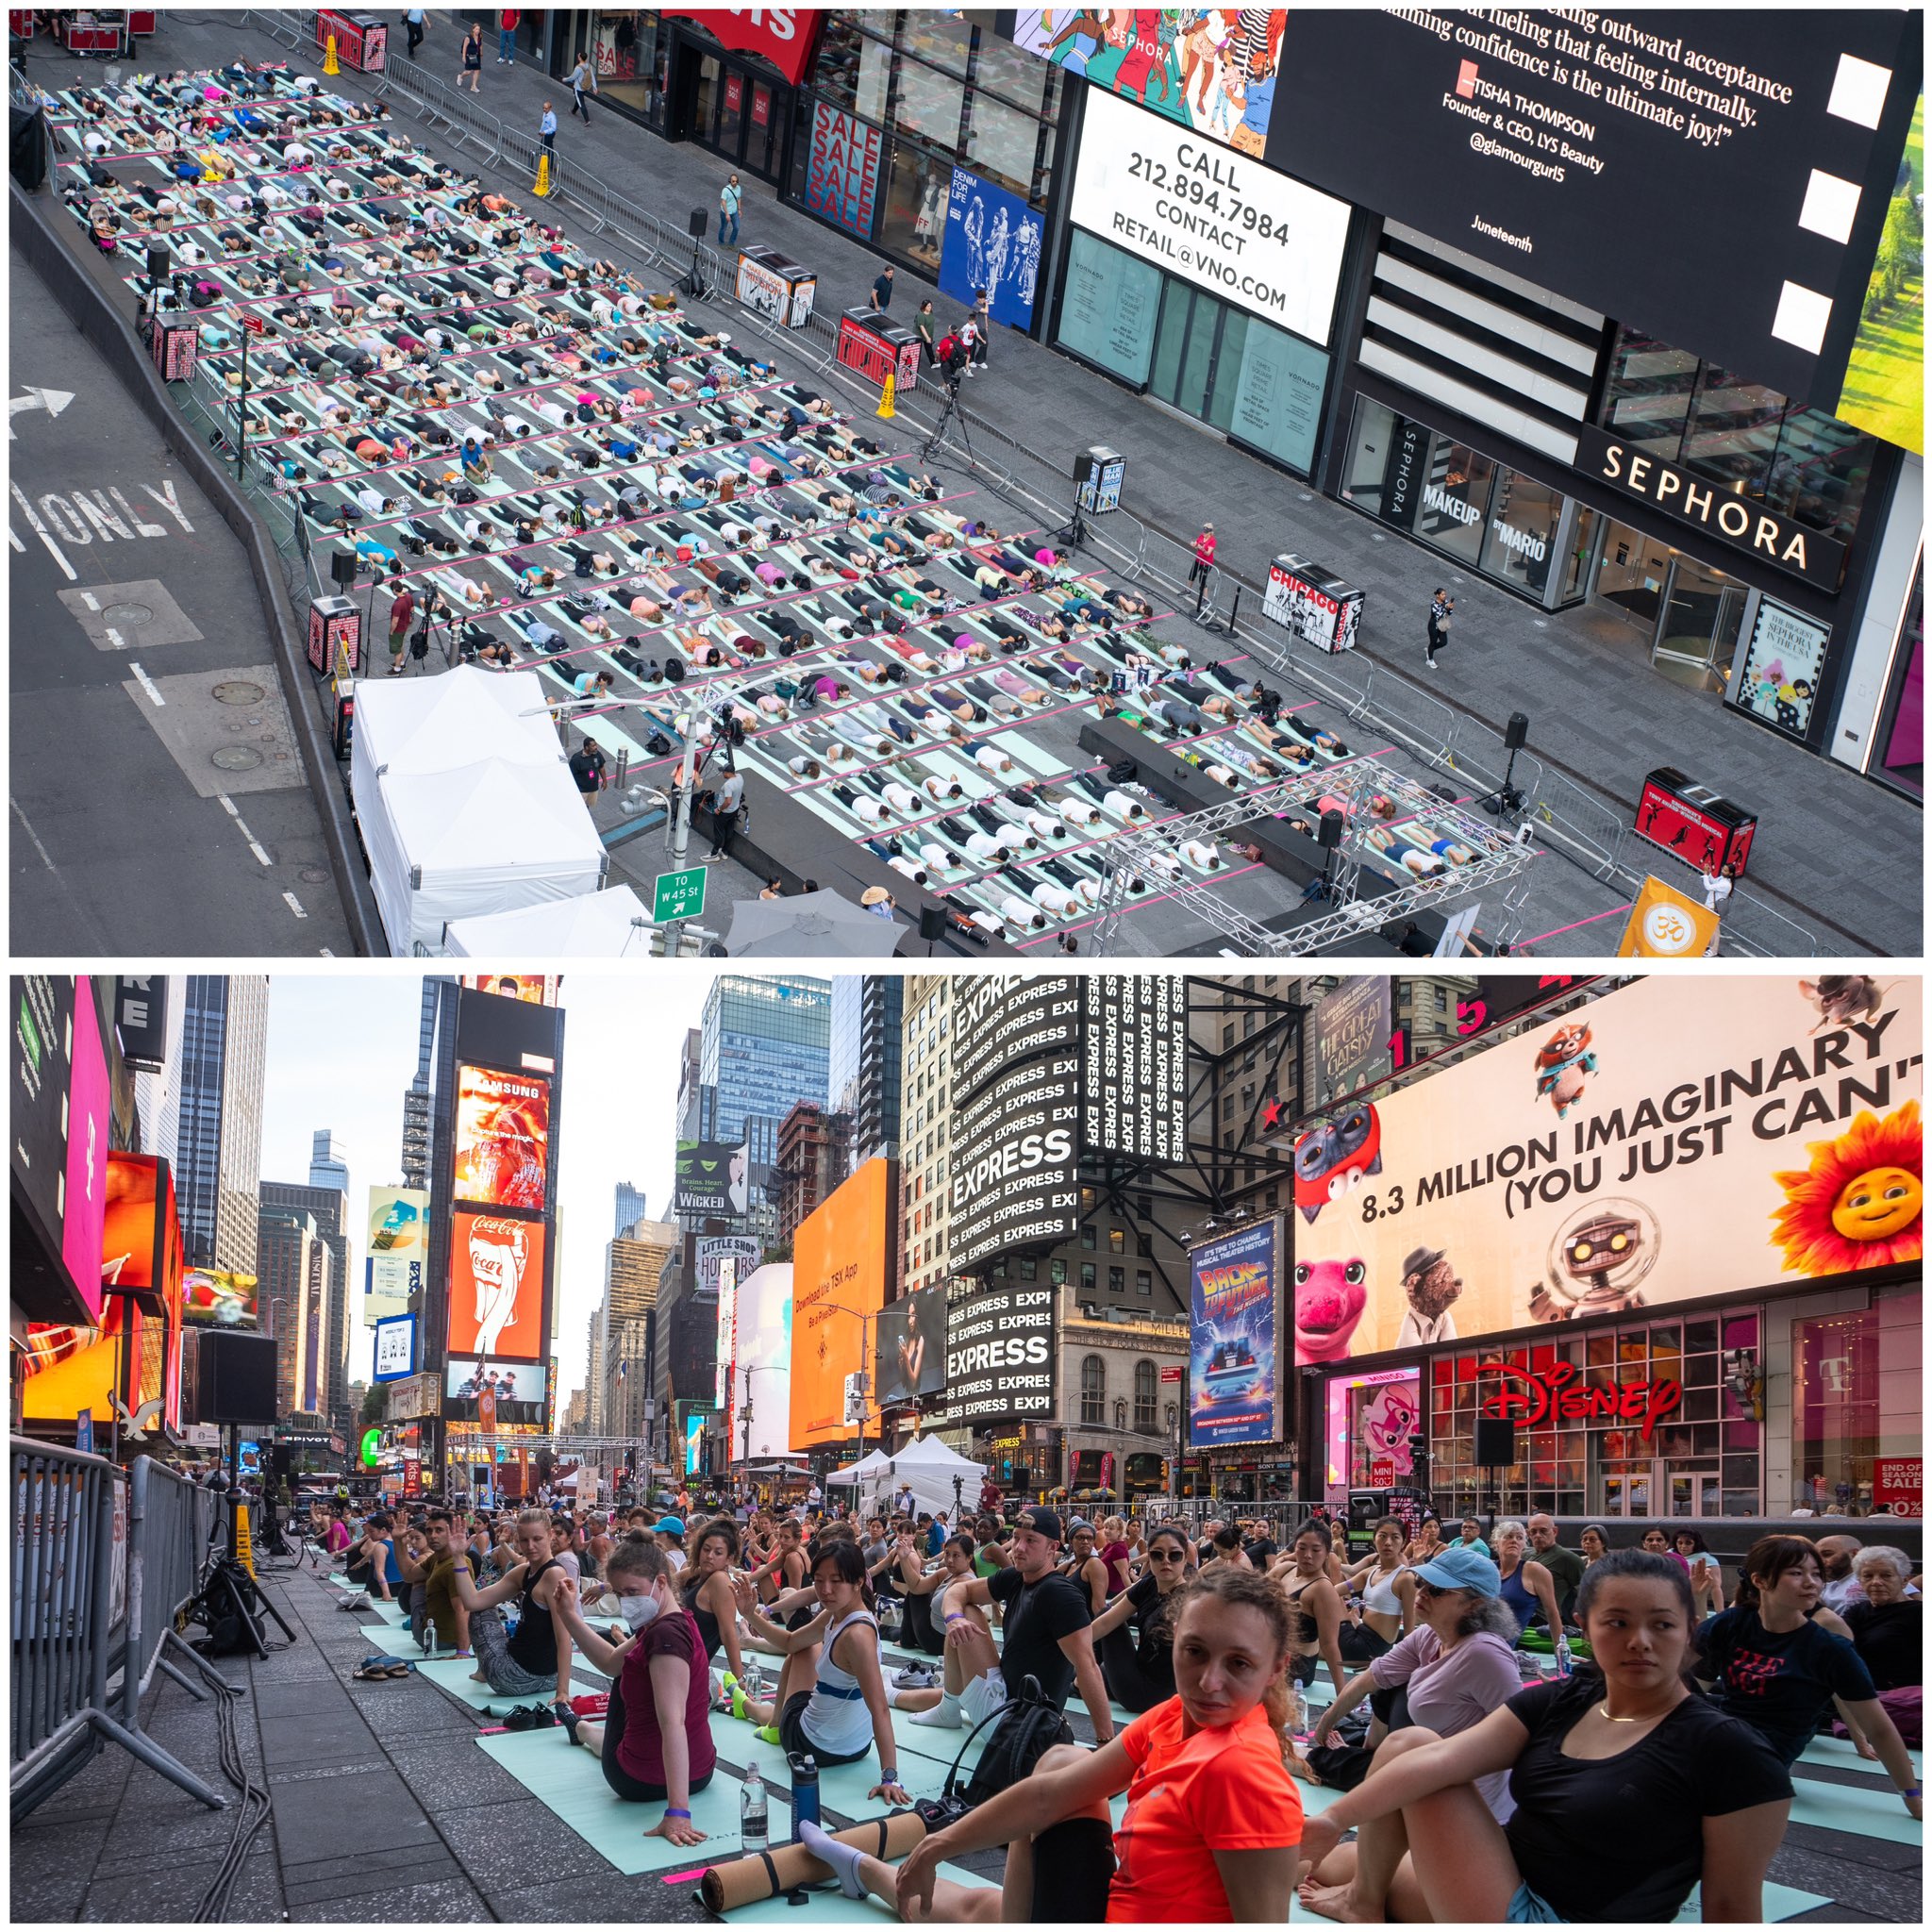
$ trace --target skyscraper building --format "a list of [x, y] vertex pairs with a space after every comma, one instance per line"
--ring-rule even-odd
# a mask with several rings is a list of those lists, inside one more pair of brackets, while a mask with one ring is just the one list
[[327, 1391], [334, 1340], [330, 1328], [334, 1257], [312, 1214], [291, 1207], [262, 1207], [258, 1218], [258, 1241], [260, 1320], [276, 1343], [276, 1408], [279, 1415], [314, 1414], [335, 1420], [328, 1405]]
[[263, 1093], [265, 1081], [269, 993], [265, 975], [189, 974], [183, 983], [181, 1045], [172, 1088], [175, 1177], [188, 1263], [248, 1274], [256, 1274]]
[[833, 982], [828, 1060], [829, 1110], [849, 1120], [847, 1166], [835, 1184], [871, 1158], [898, 1157], [905, 979], [894, 975], [844, 975]]
[[314, 1131], [309, 1174], [309, 1186], [317, 1188], [333, 1188], [345, 1196], [349, 1189], [349, 1169], [346, 1161], [335, 1148], [333, 1133], [328, 1128]]
[[421, 990], [418, 1067], [404, 1098], [401, 1168], [405, 1187], [425, 1191], [429, 1187], [432, 1104], [437, 1013], [441, 988], [456, 984], [448, 975], [431, 975], [425, 978]]
[[599, 1313], [601, 1331], [594, 1352], [604, 1369], [604, 1433], [641, 1440], [645, 1434], [645, 1401], [652, 1393], [653, 1313], [657, 1307], [658, 1281], [665, 1262], [679, 1247], [682, 1233], [676, 1224], [641, 1220], [608, 1244], [604, 1295]]
[[614, 1237], [624, 1237], [631, 1227], [646, 1217], [646, 1200], [643, 1192], [629, 1182], [619, 1182], [615, 1188]]
[[778, 1125], [800, 1099], [821, 1107], [826, 1105], [831, 985], [824, 978], [721, 974], [712, 981], [703, 1012], [700, 1073], [708, 1119], [700, 1138], [725, 1142], [749, 1141], [752, 1164], [768, 1166], [775, 1160]]
[[[354, 1422], [348, 1391], [350, 1345], [361, 1312], [360, 1275], [355, 1272], [349, 1228], [346, 1166], [336, 1162], [342, 1170], [342, 1186], [313, 1183], [316, 1167], [311, 1165], [311, 1184], [262, 1181], [259, 1195], [264, 1225], [269, 1213], [309, 1218], [318, 1240], [329, 1254], [323, 1409], [338, 1426], [348, 1428]], [[329, 1138], [325, 1131], [317, 1134], [318, 1147]]]

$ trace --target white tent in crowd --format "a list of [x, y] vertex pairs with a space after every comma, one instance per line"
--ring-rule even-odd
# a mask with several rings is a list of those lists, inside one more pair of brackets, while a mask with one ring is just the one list
[[364, 679], [358, 684], [351, 757], [351, 791], [371, 868], [372, 886], [392, 953], [441, 952], [447, 924], [596, 893], [608, 869], [608, 857], [572, 780], [540, 678], [531, 673], [495, 674], [466, 666], [434, 679]]
[[889, 1458], [881, 1451], [874, 1449], [858, 1460], [830, 1473], [825, 1479], [826, 1483], [837, 1485], [864, 1484], [888, 1467]]
[[515, 910], [452, 920], [445, 930], [446, 951], [453, 956], [499, 958], [620, 958], [647, 957], [652, 924], [649, 910], [627, 884], [604, 891], [525, 907]]
[[[910, 1487], [918, 1511], [935, 1514], [943, 1510], [956, 1527], [961, 1511], [976, 1511], [987, 1467], [960, 1456], [931, 1435], [920, 1437], [893, 1455], [881, 1458], [881, 1467], [867, 1475], [863, 1495], [876, 1494], [888, 1505], [903, 1487]], [[960, 1480], [956, 1493], [955, 1476]]]

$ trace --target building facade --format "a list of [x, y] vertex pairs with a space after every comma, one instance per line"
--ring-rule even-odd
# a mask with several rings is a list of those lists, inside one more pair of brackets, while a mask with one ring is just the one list
[[749, 1141], [753, 1167], [774, 1163], [779, 1124], [796, 1102], [803, 1100], [823, 1108], [826, 1103], [831, 986], [824, 979], [776, 975], [766, 977], [721, 974], [710, 984], [702, 1016], [700, 1078], [706, 1113], [701, 1139], [729, 1143]]
[[268, 980], [260, 975], [190, 974], [183, 981], [181, 1053], [174, 1083], [176, 1140], [172, 1155], [188, 1263], [255, 1275], [258, 1226], [262, 1103], [267, 1050]]
[[308, 1217], [328, 1255], [325, 1367], [325, 1386], [323, 1409], [334, 1426], [348, 1429], [355, 1424], [348, 1392], [350, 1346], [359, 1300], [347, 1220], [346, 1167], [341, 1167], [343, 1186], [263, 1182], [259, 1191], [262, 1209]]
[[781, 1245], [790, 1242], [798, 1225], [835, 1191], [851, 1168], [850, 1114], [826, 1111], [808, 1103], [799, 1103], [787, 1114], [779, 1128], [774, 1181], [776, 1191], [776, 1241]]

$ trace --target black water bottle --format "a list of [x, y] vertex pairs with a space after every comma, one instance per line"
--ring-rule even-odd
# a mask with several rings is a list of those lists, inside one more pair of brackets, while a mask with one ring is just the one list
[[821, 1824], [820, 1786], [818, 1767], [811, 1754], [787, 1753], [791, 1777], [793, 1839], [803, 1822]]

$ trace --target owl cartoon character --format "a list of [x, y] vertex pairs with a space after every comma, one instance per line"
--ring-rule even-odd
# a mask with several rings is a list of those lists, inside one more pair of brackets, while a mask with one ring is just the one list
[[1536, 1057], [1538, 1098], [1548, 1098], [1559, 1121], [1565, 1118], [1571, 1107], [1582, 1096], [1588, 1077], [1599, 1072], [1598, 1060], [1591, 1047], [1592, 1032], [1586, 1024], [1577, 1023], [1558, 1027], [1542, 1044]]

